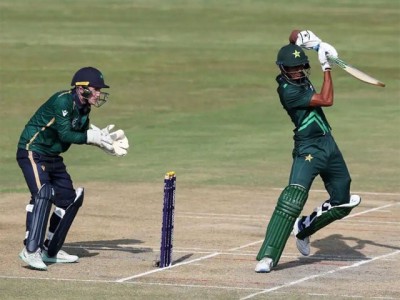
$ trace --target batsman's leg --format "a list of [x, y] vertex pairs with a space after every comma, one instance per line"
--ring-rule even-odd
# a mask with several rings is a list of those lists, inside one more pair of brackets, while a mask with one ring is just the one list
[[73, 262], [78, 260], [78, 257], [74, 255], [70, 255], [60, 249], [64, 243], [66, 237], [70, 228], [79, 209], [82, 205], [84, 197], [84, 189], [79, 187], [76, 191], [76, 197], [73, 202], [68, 207], [64, 209], [57, 207], [55, 213], [60, 219], [58, 225], [52, 235], [50, 232], [49, 237], [52, 237], [48, 242], [47, 250], [44, 256], [44, 260], [51, 262]]
[[296, 238], [301, 239], [305, 239], [324, 227], [335, 221], [343, 218], [349, 214], [354, 207], [358, 206], [361, 202], [361, 197], [358, 195], [352, 195], [347, 203], [335, 206], [332, 206], [329, 200], [324, 202], [321, 206], [317, 207], [314, 211], [310, 216], [303, 217], [300, 219], [302, 230], [297, 233]]
[[[308, 197], [308, 193], [307, 189], [299, 185], [288, 185], [283, 191], [280, 196], [270, 221], [267, 228], [265, 239], [261, 247], [257, 256], [258, 261], [268, 258], [272, 260], [271, 267], [277, 265], [289, 236], [292, 230], [294, 222], [301, 212]], [[270, 270], [265, 269], [263, 265], [264, 261], [261, 261], [256, 268], [256, 272], [269, 272]]]
[[296, 236], [299, 239], [305, 239], [326, 226], [335, 221], [343, 218], [349, 214], [353, 208], [359, 205], [361, 201], [361, 197], [357, 195], [350, 195], [351, 178], [345, 162], [341, 153], [336, 144], [332, 143], [335, 151], [331, 158], [328, 172], [322, 172], [321, 177], [330, 196], [330, 200], [324, 202], [321, 206], [317, 207], [311, 215], [300, 218], [300, 229]]

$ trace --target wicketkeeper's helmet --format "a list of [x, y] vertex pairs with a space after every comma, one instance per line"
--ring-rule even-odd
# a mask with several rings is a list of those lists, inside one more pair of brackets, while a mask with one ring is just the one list
[[[71, 82], [71, 86], [77, 87], [79, 86], [83, 87], [83, 91], [81, 94], [82, 97], [87, 100], [92, 94], [91, 90], [87, 87], [97, 88], [98, 89], [105, 88], [109, 88], [109, 86], [105, 84], [104, 79], [102, 73], [98, 69], [91, 67], [85, 67], [78, 70], [74, 75]], [[108, 99], [109, 94], [105, 92], [100, 92], [100, 95], [97, 100], [95, 106], [99, 107], [105, 103]]]
[[103, 75], [102, 74], [98, 69], [91, 67], [85, 67], [78, 70], [73, 77], [71, 82], [71, 86], [88, 86], [96, 88], [109, 88], [109, 86], [105, 84]]

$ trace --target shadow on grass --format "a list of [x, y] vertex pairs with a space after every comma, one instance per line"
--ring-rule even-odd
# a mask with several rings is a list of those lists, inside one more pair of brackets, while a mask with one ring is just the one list
[[[352, 261], [356, 262], [359, 261], [370, 260], [371, 258], [364, 255], [360, 250], [364, 249], [366, 245], [380, 247], [397, 250], [400, 250], [400, 247], [382, 244], [369, 240], [363, 240], [352, 237], [346, 237], [340, 234], [333, 234], [323, 239], [312, 241], [311, 244], [314, 248], [319, 248], [313, 254], [307, 257], [300, 257], [295, 261], [291, 261], [280, 264], [273, 269], [280, 270], [288, 268], [291, 268], [303, 265], [310, 265], [323, 262], [324, 261]], [[353, 246], [347, 245], [347, 241], [351, 241], [357, 243]], [[295, 242], [291, 238], [288, 242]]]

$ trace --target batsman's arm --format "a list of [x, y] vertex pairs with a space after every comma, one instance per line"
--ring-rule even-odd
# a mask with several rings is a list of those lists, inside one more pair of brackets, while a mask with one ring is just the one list
[[324, 78], [320, 93], [315, 93], [312, 97], [310, 102], [310, 106], [316, 107], [318, 106], [323, 107], [332, 106], [334, 101], [334, 92], [333, 83], [330, 70], [326, 70], [323, 74], [324, 74]]

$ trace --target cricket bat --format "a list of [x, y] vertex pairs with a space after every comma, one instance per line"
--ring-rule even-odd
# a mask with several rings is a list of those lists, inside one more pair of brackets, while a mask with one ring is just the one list
[[366, 83], [377, 86], [384, 87], [386, 85], [382, 82], [359, 70], [356, 68], [348, 64], [344, 61], [338, 58], [339, 57], [328, 56], [329, 63], [333, 63], [338, 66], [351, 75], [360, 80]]

